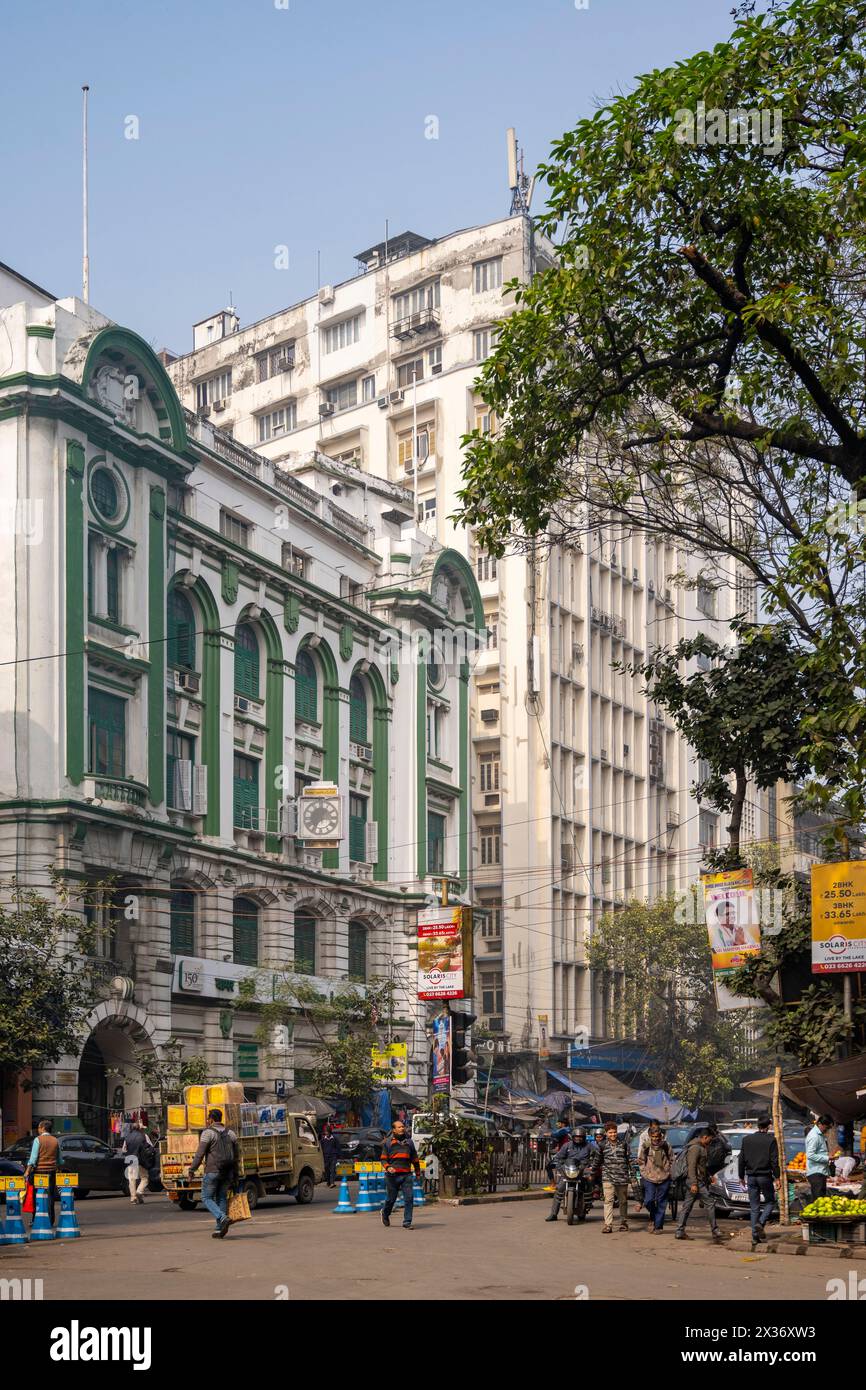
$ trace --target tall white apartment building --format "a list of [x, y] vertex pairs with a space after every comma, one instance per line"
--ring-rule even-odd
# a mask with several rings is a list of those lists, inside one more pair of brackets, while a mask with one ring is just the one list
[[650, 648], [703, 630], [723, 641], [728, 617], [742, 605], [734, 588], [674, 588], [671, 576], [698, 568], [674, 546], [606, 530], [586, 532], [579, 546], [539, 542], [534, 555], [516, 554], [498, 561], [478, 551], [472, 534], [451, 521], [461, 483], [464, 434], [497, 426], [474, 387], [478, 371], [496, 342], [497, 322], [514, 309], [507, 282], [524, 282], [555, 259], [555, 247], [521, 214], [432, 240], [408, 231], [358, 253], [356, 276], [243, 328], [235, 310], [223, 310], [194, 326], [193, 351], [166, 364], [183, 403], [290, 472], [313, 450], [412, 489], [417, 527], [468, 557], [479, 584], [490, 643], [474, 675], [471, 882], [478, 913], [475, 1005], [485, 1025], [512, 1054], [538, 1054], [541, 1033], [556, 1055], [581, 1027], [600, 1040], [608, 1034], [606, 999], [591, 982], [586, 949], [593, 919], [628, 899], [683, 887], [697, 875], [702, 848], [720, 838], [718, 817], [701, 811], [688, 792], [698, 772], [688, 748], [641, 695], [640, 682], [613, 671], [610, 662], [639, 660]]

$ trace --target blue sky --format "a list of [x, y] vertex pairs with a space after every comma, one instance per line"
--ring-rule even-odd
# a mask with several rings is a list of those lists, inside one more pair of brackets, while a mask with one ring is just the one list
[[[286, 0], [217, 0], [150, 0], [138, 5], [96, 0], [41, 0], [38, 5], [9, 6], [3, 19], [4, 107], [15, 132], [4, 142], [0, 258], [59, 295], [81, 292], [80, 86], [90, 83], [91, 302], [157, 345], [189, 351], [192, 324], [233, 298], [245, 324], [315, 291], [319, 252], [323, 282], [336, 282], [354, 273], [353, 253], [381, 240], [386, 217], [393, 233], [410, 228], [430, 237], [508, 214], [504, 131], [513, 124], [533, 168], [559, 134], [638, 74], [722, 41], [731, 31], [730, 0], [589, 0], [588, 10], [576, 10], [574, 0]], [[289, 269], [275, 269], [274, 246], [289, 247]], [[438, 117], [439, 139], [425, 139], [425, 119]], [[138, 139], [126, 139], [130, 115], [138, 120]]]

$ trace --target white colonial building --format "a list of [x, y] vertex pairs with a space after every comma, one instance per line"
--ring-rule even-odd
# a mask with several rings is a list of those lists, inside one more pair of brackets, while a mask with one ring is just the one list
[[[325, 997], [342, 983], [393, 979], [397, 993], [391, 1037], [409, 1044], [409, 1089], [426, 1095], [428, 1044], [414, 989], [416, 909], [441, 876], [465, 890], [470, 876], [471, 720], [469, 659], [484, 618], [478, 586], [465, 558], [416, 525], [404, 478], [389, 481], [384, 463], [372, 476], [307, 449], [293, 476], [183, 407], [162, 364], [144, 341], [76, 299], [57, 300], [4, 270], [1, 312], [4, 365], [0, 388], [0, 511], [10, 524], [0, 554], [7, 619], [0, 634], [0, 863], [8, 874], [50, 892], [52, 869], [100, 930], [102, 988], [82, 1051], [36, 1077], [34, 1114], [81, 1115], [91, 1132], [104, 1133], [107, 1113], [141, 1103], [135, 1055], [178, 1038], [187, 1055], [203, 1052], [215, 1076], [241, 1076], [252, 1094], [272, 1095], [275, 1078], [303, 1087], [313, 1061], [312, 1038], [301, 1019], [264, 1046], [255, 1012], [236, 1007], [241, 979], [253, 975], [267, 996], [275, 969], [310, 977]], [[311, 849], [297, 835], [296, 799], [312, 781], [339, 786], [343, 836], [333, 849]]]

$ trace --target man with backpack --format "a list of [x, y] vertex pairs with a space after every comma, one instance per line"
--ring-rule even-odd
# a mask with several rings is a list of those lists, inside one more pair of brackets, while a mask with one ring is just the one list
[[189, 1177], [193, 1176], [203, 1160], [205, 1165], [201, 1192], [202, 1202], [215, 1218], [216, 1228], [213, 1233], [213, 1238], [224, 1238], [231, 1224], [227, 1214], [228, 1191], [236, 1184], [238, 1164], [238, 1142], [236, 1134], [222, 1124], [222, 1110], [214, 1108], [208, 1111], [208, 1126], [202, 1133], [198, 1147], [189, 1170]]
[[685, 1229], [694, 1204], [700, 1201], [706, 1212], [711, 1231], [712, 1239], [715, 1244], [722, 1244], [724, 1239], [716, 1221], [714, 1197], [709, 1185], [708, 1161], [707, 1154], [714, 1137], [705, 1129], [695, 1136], [686, 1146], [675, 1162], [672, 1175], [675, 1182], [685, 1184], [685, 1198], [679, 1217], [676, 1233], [676, 1240], [691, 1240]]
[[158, 1155], [143, 1122], [137, 1122], [127, 1136], [122, 1149], [126, 1164], [125, 1174], [129, 1187], [131, 1204], [143, 1204], [143, 1196], [147, 1191], [150, 1183], [151, 1173], [158, 1160]]

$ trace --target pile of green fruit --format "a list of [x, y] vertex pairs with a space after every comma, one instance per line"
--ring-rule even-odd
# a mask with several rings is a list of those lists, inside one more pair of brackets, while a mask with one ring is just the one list
[[866, 1218], [866, 1200], [850, 1198], [839, 1196], [817, 1198], [802, 1210], [802, 1216], [808, 1218], [815, 1218], [830, 1219], [841, 1216]]

